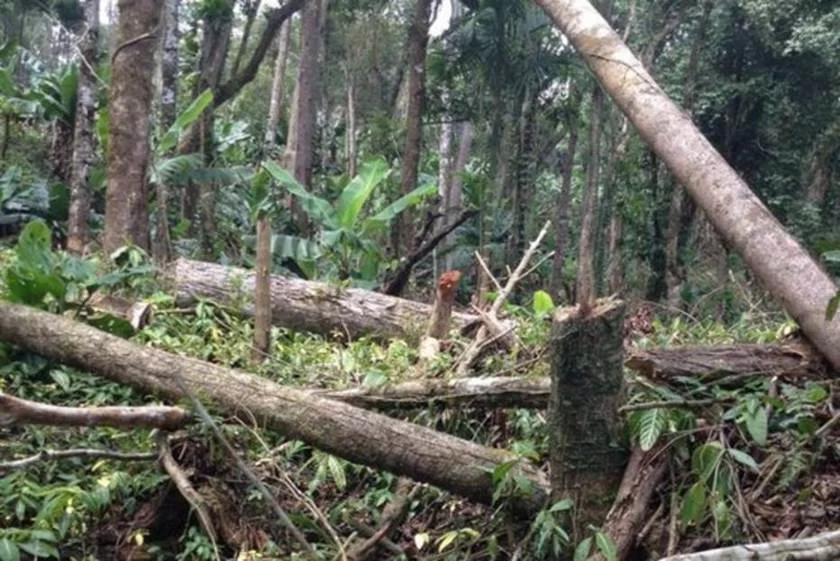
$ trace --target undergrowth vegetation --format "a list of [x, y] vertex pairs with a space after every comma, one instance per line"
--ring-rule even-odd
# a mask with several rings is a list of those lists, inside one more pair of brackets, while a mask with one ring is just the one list
[[[661, 496], [662, 507], [690, 537], [712, 530], [715, 541], [731, 542], [756, 530], [756, 521], [743, 502], [756, 497], [791, 494], [799, 501], [811, 496], [808, 480], [838, 453], [820, 439], [830, 427], [831, 384], [753, 375], [734, 386], [729, 378], [648, 380], [627, 369], [629, 438], [646, 450], [665, 445], [674, 450], [668, 496]], [[97, 541], [108, 532], [141, 546], [161, 559], [216, 559], [217, 551], [189, 516], [164, 529], [133, 531], [131, 525], [155, 508], [187, 509], [173, 497], [168, 479], [155, 464], [155, 439], [152, 431], [26, 426], [11, 428], [0, 443], [5, 457], [30, 458], [25, 470], [8, 463], [0, 466], [0, 560], [16, 560], [23, 553], [43, 558], [92, 559], [104, 556]], [[71, 257], [50, 248], [48, 228], [36, 222], [29, 225], [13, 250], [0, 251], [4, 297], [81, 318], [123, 336], [130, 336], [118, 320], [83, 313], [89, 294], [102, 287], [155, 304], [152, 321], [132, 338], [137, 343], [259, 374], [284, 385], [314, 389], [374, 387], [410, 380], [418, 351], [405, 341], [379, 342], [363, 339], [339, 342], [274, 327], [270, 359], [256, 367], [249, 360], [253, 324], [232, 310], [205, 301], [188, 310], [178, 308], [155, 279], [142, 254], [128, 249], [116, 268], [106, 272], [99, 260]], [[358, 466], [239, 419], [215, 417], [225, 436], [279, 497], [325, 560], [341, 553], [344, 537], [374, 526], [394, 493], [395, 476]], [[425, 485], [411, 495], [408, 517], [395, 547], [409, 554], [444, 559], [499, 559], [518, 553], [530, 559], [549, 559], [574, 547], [580, 560], [594, 547], [610, 558], [611, 541], [593, 527], [586, 538], [574, 544], [564, 520], [571, 503], [562, 500], [550, 505], [532, 521], [520, 520], [505, 509], [505, 501], [523, 482], [513, 479], [510, 465], [501, 465], [493, 472], [497, 501], [493, 507], [481, 507]], [[251, 532], [252, 551], [239, 558], [288, 558], [287, 541], [268, 519], [263, 497], [246, 483], [203, 425], [196, 424], [178, 437], [176, 449], [199, 483], [216, 490], [239, 530]], [[156, 398], [2, 344], [0, 389], [25, 399], [76, 406], [156, 403]], [[549, 451], [543, 411], [520, 409], [487, 411], [433, 405], [399, 413], [407, 419], [477, 442], [509, 449], [520, 457], [544, 465]], [[791, 334], [794, 325], [783, 317], [755, 314], [728, 325], [696, 321], [685, 315], [655, 317], [650, 332], [632, 342], [637, 347], [699, 343], [770, 342]], [[543, 352], [549, 342], [551, 302], [538, 293], [529, 306], [507, 306], [506, 312], [518, 319], [525, 356], [492, 353], [481, 365], [482, 374], [548, 375], [549, 366]], [[430, 367], [435, 377], [449, 377], [453, 359], [466, 342], [453, 334], [452, 349]], [[108, 450], [126, 458], [50, 458], [55, 450]]]

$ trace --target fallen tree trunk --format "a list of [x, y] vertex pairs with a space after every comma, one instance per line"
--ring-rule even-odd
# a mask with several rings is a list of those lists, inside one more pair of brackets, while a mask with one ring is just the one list
[[755, 344], [704, 346], [691, 346], [643, 350], [633, 349], [624, 365], [652, 379], [666, 379], [682, 376], [691, 377], [703, 382], [712, 382], [724, 377], [753, 374], [783, 375], [788, 378], [804, 377], [818, 379], [829, 377], [833, 370], [818, 351], [804, 341], [776, 344]]
[[[343, 288], [325, 283], [272, 275], [270, 281], [271, 317], [273, 324], [293, 329], [328, 335], [355, 338], [366, 336], [381, 338], [395, 338], [420, 339], [432, 310], [429, 305], [365, 290], [352, 288]], [[173, 263], [167, 272], [178, 305], [187, 306], [202, 298], [240, 309], [244, 315], [253, 316], [254, 271], [210, 263], [180, 259]], [[475, 316], [456, 312], [452, 314], [453, 326], [461, 328], [479, 319]]]
[[832, 561], [840, 558], [840, 531], [834, 531], [803, 539], [792, 539], [756, 544], [742, 545], [722, 548], [689, 554], [676, 555], [664, 558], [659, 561]]
[[[750, 375], [778, 375], [787, 379], [805, 378], [814, 380], [829, 377], [832, 371], [819, 352], [805, 342], [783, 344], [699, 346], [652, 349], [630, 349], [624, 366], [652, 379], [664, 381], [682, 376], [690, 377], [707, 383]], [[465, 407], [534, 408], [547, 408], [550, 385], [549, 377], [498, 376], [481, 378], [477, 377], [446, 379], [421, 379], [371, 388], [354, 388], [341, 390], [307, 389], [309, 393], [345, 402], [359, 407], [384, 410], [427, 406], [431, 402]]]
[[[43, 356], [145, 391], [176, 399], [184, 398], [188, 392], [207, 399], [225, 411], [273, 428], [288, 438], [301, 440], [317, 448], [350, 461], [427, 482], [477, 501], [490, 503], [493, 495], [492, 471], [498, 464], [515, 460], [514, 456], [506, 451], [485, 447], [447, 434], [279, 385], [264, 378], [135, 344], [66, 318], [18, 305], [0, 302], [0, 340], [15, 344]], [[543, 506], [548, 493], [547, 480], [541, 472], [529, 465], [520, 464], [521, 475], [533, 482], [533, 493], [516, 498], [514, 508], [532, 514]]]
[[340, 401], [364, 408], [385, 409], [425, 407], [432, 403], [439, 403], [463, 407], [538, 408], [547, 408], [550, 381], [548, 377], [495, 377], [481, 378], [470, 378], [413, 380], [397, 384], [371, 388], [356, 388], [340, 390], [305, 390], [312, 394]]

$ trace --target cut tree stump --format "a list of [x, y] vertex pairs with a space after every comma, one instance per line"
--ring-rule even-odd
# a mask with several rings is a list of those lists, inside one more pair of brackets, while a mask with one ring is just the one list
[[[43, 356], [141, 390], [173, 399], [182, 399], [189, 393], [210, 401], [223, 411], [274, 429], [290, 439], [299, 439], [319, 449], [352, 462], [387, 471], [431, 484], [480, 502], [491, 503], [493, 498], [492, 472], [501, 463], [517, 460], [510, 452], [480, 445], [447, 434], [283, 386], [264, 378], [135, 344], [70, 319], [23, 306], [0, 301], [0, 340], [17, 345]], [[548, 485], [545, 476], [531, 465], [517, 462], [518, 475], [532, 481], [533, 493], [515, 497], [511, 506], [522, 512], [532, 514], [541, 508], [548, 495]]]
[[625, 304], [617, 299], [598, 300], [587, 315], [581, 315], [578, 307], [561, 309], [555, 313], [548, 352], [551, 358], [551, 389], [548, 420], [552, 496], [554, 500], [571, 499], [574, 504], [574, 538], [579, 541], [590, 524], [600, 528], [619, 488], [628, 460], [628, 451], [622, 435], [623, 422], [618, 410], [624, 397], [624, 379], [622, 355], [622, 335]]
[[[273, 324], [291, 329], [333, 336], [356, 338], [367, 336], [384, 339], [401, 337], [412, 340], [419, 340], [432, 313], [432, 306], [413, 301], [355, 288], [343, 288], [325, 283], [272, 275], [270, 281], [271, 318]], [[171, 284], [177, 304], [183, 306], [193, 305], [198, 299], [209, 299], [237, 310], [249, 317], [253, 317], [254, 271], [204, 262], [179, 259], [172, 264], [166, 274]], [[479, 320], [476, 316], [454, 312], [451, 319], [454, 326], [460, 329]]]

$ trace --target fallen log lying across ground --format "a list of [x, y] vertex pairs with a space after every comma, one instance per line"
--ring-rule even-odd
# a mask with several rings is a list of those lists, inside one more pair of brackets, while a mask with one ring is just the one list
[[[360, 289], [340, 287], [325, 283], [272, 275], [270, 281], [270, 291], [272, 323], [287, 328], [327, 335], [355, 338], [363, 336], [417, 339], [424, 331], [432, 310], [430, 305]], [[254, 271], [210, 263], [180, 259], [172, 264], [166, 273], [178, 305], [189, 306], [199, 299], [209, 299], [224, 305], [240, 309], [243, 314], [253, 317]], [[455, 312], [452, 316], [452, 324], [459, 329], [478, 320], [477, 316]]]
[[696, 553], [676, 555], [660, 559], [660, 561], [832, 561], [840, 558], [840, 531], [835, 531], [801, 539], [792, 539], [756, 544], [742, 545], [711, 550]]
[[[823, 379], [831, 375], [831, 371], [818, 352], [803, 342], [787, 343], [780, 344], [679, 347], [647, 350], [629, 349], [625, 366], [653, 379], [665, 381], [680, 376], [687, 376], [705, 382], [722, 381], [726, 378], [734, 378], [733, 383], [748, 375], [781, 375], [787, 378]], [[444, 379], [421, 379], [370, 388], [355, 388], [340, 390], [312, 389], [304, 390], [312, 394], [341, 401], [363, 408], [383, 410], [426, 406], [431, 403], [471, 407], [546, 408], [551, 383], [548, 377], [497, 376]]]
[[[317, 448], [350, 461], [429, 483], [480, 502], [491, 503], [493, 495], [492, 471], [501, 463], [517, 460], [511, 453], [476, 444], [447, 434], [277, 384], [264, 378], [135, 344], [66, 318], [23, 306], [0, 301], [0, 340], [14, 344], [46, 357], [133, 387], [173, 399], [181, 399], [189, 393], [210, 401], [224, 411], [275, 429], [288, 438], [301, 440]], [[534, 513], [542, 507], [548, 494], [547, 478], [531, 465], [521, 463], [517, 468], [522, 476], [531, 481], [533, 492], [516, 498], [513, 506], [523, 512]]]
[[666, 379], [681, 376], [691, 377], [703, 382], [709, 382], [735, 375], [762, 374], [781, 374], [790, 378], [805, 377], [815, 379], [830, 377], [832, 370], [827, 362], [816, 349], [804, 340], [796, 340], [777, 344], [755, 344], [704, 346], [690, 346], [643, 350], [635, 349], [630, 351], [624, 365], [652, 379]]

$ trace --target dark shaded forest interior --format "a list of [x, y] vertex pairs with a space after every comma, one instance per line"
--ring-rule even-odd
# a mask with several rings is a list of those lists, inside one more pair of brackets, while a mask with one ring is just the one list
[[784, 0], [0, 0], [0, 560], [380, 560], [822, 561], [840, 558], [840, 317], [840, 2]]

